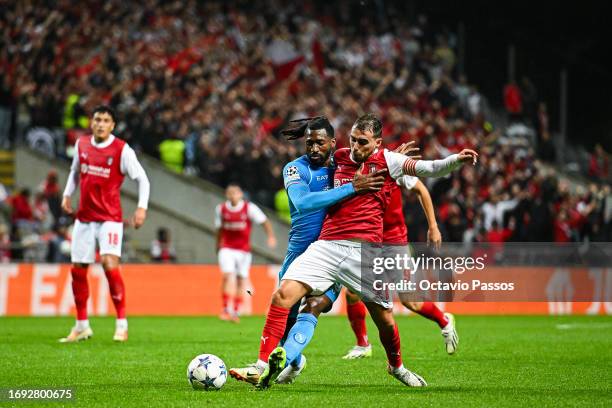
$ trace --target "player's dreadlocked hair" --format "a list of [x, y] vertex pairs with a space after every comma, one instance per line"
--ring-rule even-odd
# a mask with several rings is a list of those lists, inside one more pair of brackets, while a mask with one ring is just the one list
[[317, 117], [299, 119], [290, 121], [290, 123], [297, 125], [283, 130], [280, 133], [285, 136], [289, 140], [295, 140], [305, 136], [307, 130], [317, 130], [324, 129], [330, 139], [334, 137], [334, 128], [325, 116], [315, 116]]
[[364, 132], [368, 131], [372, 132], [375, 138], [380, 138], [382, 135], [382, 123], [380, 119], [376, 115], [372, 113], [368, 113], [359, 117], [354, 124], [353, 127]]

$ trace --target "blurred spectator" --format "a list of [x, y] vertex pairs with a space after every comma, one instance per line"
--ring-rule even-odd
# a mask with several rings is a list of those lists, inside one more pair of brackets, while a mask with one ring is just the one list
[[0, 182], [0, 224], [3, 220], [7, 221], [10, 219], [11, 207], [9, 194], [3, 183]]
[[47, 262], [58, 263], [66, 263], [70, 262], [71, 247], [71, 239], [68, 226], [70, 222], [70, 220], [66, 218], [60, 218], [54, 227], [53, 232], [49, 239], [48, 251], [46, 257]]
[[45, 195], [41, 192], [36, 192], [32, 208], [32, 212], [33, 220], [40, 225], [40, 230], [45, 231], [50, 229], [53, 223], [53, 218], [50, 213], [48, 204]]
[[274, 202], [274, 207], [278, 216], [284, 221], [288, 224], [292, 224], [291, 223], [290, 209], [288, 196], [286, 191], [284, 188], [277, 191], [275, 195]]
[[47, 176], [40, 185], [39, 189], [43, 194], [47, 202], [49, 209], [54, 221], [59, 220], [62, 214], [61, 205], [61, 197], [60, 186], [58, 182], [58, 178], [57, 171], [53, 169], [49, 171]]
[[180, 174], [183, 172], [184, 164], [185, 143], [181, 139], [170, 137], [159, 144], [159, 155], [162, 162], [168, 169]]
[[534, 120], [536, 115], [537, 107], [537, 103], [538, 97], [536, 88], [528, 77], [524, 77], [521, 79], [520, 90], [520, 94], [522, 98], [525, 116], [531, 123], [533, 126], [536, 122]]
[[541, 134], [541, 138], [538, 144], [538, 157], [544, 161], [555, 164], [556, 160], [556, 148], [554, 144], [551, 139], [550, 133], [547, 131]]
[[15, 103], [11, 90], [10, 80], [8, 76], [3, 75], [0, 85], [0, 149], [6, 149], [10, 147], [11, 126], [13, 115], [13, 111]]
[[589, 176], [593, 177], [597, 181], [605, 182], [609, 176], [609, 160], [608, 155], [600, 144], [597, 144], [590, 158], [589, 169]]
[[504, 87], [504, 105], [506, 109], [509, 114], [511, 119], [515, 120], [520, 119], [523, 112], [523, 101], [520, 89], [515, 80], [513, 80]]
[[151, 242], [151, 247], [150, 252], [152, 259], [158, 262], [167, 263], [176, 261], [176, 252], [171, 242], [170, 237], [170, 231], [166, 228], [162, 227], [157, 230], [157, 238]]
[[497, 221], [493, 221], [492, 224], [491, 230], [488, 231], [486, 235], [486, 242], [493, 243], [503, 243], [509, 240], [514, 230], [508, 227], [504, 228], [500, 228], [500, 227]]
[[33, 212], [30, 201], [31, 194], [29, 188], [23, 188], [11, 198], [10, 202], [11, 202], [12, 211], [11, 218], [13, 223], [17, 225], [21, 223], [26, 223], [28, 224], [34, 222], [34, 217]]
[[11, 242], [7, 226], [0, 223], [0, 263], [7, 263], [11, 261]]
[[547, 105], [543, 102], [539, 102], [537, 110], [537, 117], [535, 122], [536, 124], [536, 131], [539, 138], [546, 133], [550, 133], [549, 123], [550, 123], [549, 119]]

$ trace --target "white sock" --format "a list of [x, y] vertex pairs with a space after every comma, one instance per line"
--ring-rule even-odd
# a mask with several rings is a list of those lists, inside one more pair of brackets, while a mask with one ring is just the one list
[[116, 322], [116, 329], [127, 330], [128, 328], [128, 324], [127, 319], [123, 318], [124, 319], [117, 319]]
[[268, 363], [262, 360], [258, 359], [255, 366], [260, 373], [263, 373], [268, 366]]
[[394, 373], [399, 373], [399, 372], [404, 370], [404, 365], [402, 364], [398, 367], [394, 367], [393, 370]]
[[88, 318], [85, 320], [77, 320], [76, 323], [76, 328], [78, 331], [82, 331], [90, 327]]

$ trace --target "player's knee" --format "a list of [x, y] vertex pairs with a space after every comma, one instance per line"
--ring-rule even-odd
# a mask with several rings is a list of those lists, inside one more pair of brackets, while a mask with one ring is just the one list
[[360, 301], [361, 300], [359, 296], [359, 295], [356, 294], [348, 290], [346, 290], [346, 300], [348, 304], [354, 304]]
[[402, 304], [407, 308], [412, 311], [416, 312], [420, 310], [422, 305], [422, 302], [402, 301]]
[[272, 304], [282, 307], [288, 308], [292, 306], [291, 299], [291, 293], [285, 288], [281, 286], [273, 293], [272, 300]]
[[310, 297], [306, 299], [306, 303], [303, 309], [302, 308], [302, 313], [308, 313], [312, 314], [317, 317], [322, 313], [324, 313], [331, 305], [331, 301], [325, 296], [318, 296], [316, 297]]
[[103, 268], [105, 271], [109, 271], [118, 268], [119, 264], [119, 260], [117, 257], [113, 256], [106, 255], [102, 257], [102, 264]]

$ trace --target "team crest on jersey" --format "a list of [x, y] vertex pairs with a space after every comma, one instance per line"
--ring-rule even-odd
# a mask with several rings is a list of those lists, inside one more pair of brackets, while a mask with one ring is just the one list
[[108, 166], [112, 165], [113, 161], [113, 157], [112, 156], [108, 156], [110, 157], [107, 157], [107, 164]]
[[335, 179], [334, 182], [334, 188], [338, 188], [341, 187], [341, 181], [339, 179]]
[[298, 166], [291, 166], [286, 169], [285, 174], [286, 181], [292, 181], [299, 180], [300, 178], [299, 171], [297, 167]]
[[87, 174], [88, 172], [88, 165], [83, 163], [82, 165], [81, 163], [80, 169], [82, 174]]

